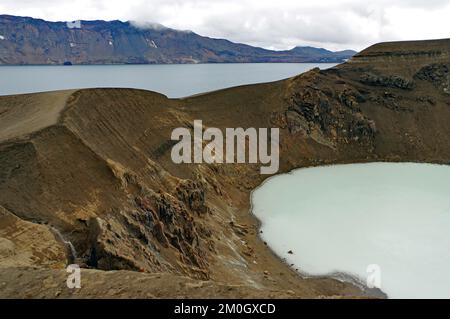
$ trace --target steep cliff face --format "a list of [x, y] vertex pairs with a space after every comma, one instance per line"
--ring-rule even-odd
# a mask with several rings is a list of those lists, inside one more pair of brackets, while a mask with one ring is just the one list
[[112, 21], [82, 21], [78, 24], [69, 25], [65, 22], [50, 22], [38, 19], [0, 15], [0, 64], [61, 64], [65, 63], [80, 64], [168, 63], [249, 62], [341, 62], [352, 56], [355, 52], [350, 50], [339, 52], [332, 52], [327, 50], [308, 47], [303, 48], [299, 47], [288, 51], [273, 51], [242, 44], [233, 43], [227, 40], [204, 37], [189, 31], [179, 31], [155, 25], [141, 28], [134, 26], [130, 22]]
[[[325, 71], [316, 69], [285, 81], [232, 88], [179, 100], [148, 91], [125, 89], [94, 89], [0, 97], [0, 261], [2, 280], [14, 285], [7, 274], [21, 272], [13, 266], [34, 266], [37, 279], [48, 273], [48, 268], [61, 268], [67, 262], [76, 262], [87, 268], [106, 270], [128, 270], [152, 273], [165, 273], [164, 278], [173, 289], [159, 296], [184, 296], [195, 281], [222, 297], [235, 288], [237, 296], [287, 296], [306, 297], [329, 296], [359, 296], [365, 293], [352, 286], [329, 279], [302, 279], [275, 257], [258, 238], [258, 224], [248, 212], [250, 191], [264, 180], [257, 164], [174, 164], [170, 158], [172, 129], [179, 127], [193, 129], [193, 119], [201, 119], [205, 128], [250, 127], [280, 127], [280, 171], [285, 172], [297, 167], [336, 163], [379, 161], [408, 161], [450, 163], [450, 97], [448, 93], [450, 40], [432, 42], [381, 44], [362, 52], [351, 61]], [[86, 273], [92, 281], [85, 296], [92, 295], [112, 274], [91, 270]], [[118, 296], [142, 295], [142, 291], [124, 288]], [[34, 250], [28, 251], [23, 240], [33, 243], [46, 241]], [[45, 295], [36, 288], [38, 281], [27, 275], [36, 295]], [[10, 288], [6, 295], [21, 295], [20, 291]], [[40, 230], [33, 236], [23, 236], [35, 230]], [[135, 272], [130, 278], [136, 279], [139, 274]]]

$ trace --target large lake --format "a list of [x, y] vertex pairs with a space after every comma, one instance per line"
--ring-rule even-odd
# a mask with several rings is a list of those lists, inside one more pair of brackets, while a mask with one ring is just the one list
[[0, 66], [0, 95], [28, 93], [66, 89], [101, 87], [119, 87], [145, 89], [163, 93], [169, 97], [176, 98], [239, 85], [274, 81], [290, 77], [304, 72], [316, 67], [323, 69], [336, 65], [325, 63], [318, 64], [306, 63], [251, 63], [249, 64], [211, 64], [167, 65], [112, 65], [90, 66]]
[[277, 254], [302, 272], [311, 275], [329, 275], [345, 273], [357, 278], [365, 284], [369, 275], [370, 283], [381, 283], [381, 289], [391, 298], [450, 298], [450, 166], [406, 163], [373, 163], [343, 165], [301, 169], [271, 178], [255, 191], [252, 196], [253, 212], [262, 222], [262, 237]]

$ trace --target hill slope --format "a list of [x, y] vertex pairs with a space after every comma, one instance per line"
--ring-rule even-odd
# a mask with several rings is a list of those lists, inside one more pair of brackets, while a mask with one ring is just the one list
[[81, 28], [69, 28], [66, 22], [50, 22], [32, 18], [0, 15], [0, 64], [61, 64], [68, 62], [75, 64], [173, 63], [205, 63], [236, 62], [341, 62], [357, 53], [352, 51], [332, 52], [324, 49], [310, 48], [298, 48], [288, 51], [273, 51], [242, 44], [234, 43], [226, 40], [203, 37], [190, 31], [179, 31], [155, 25], [144, 28], [138, 28], [129, 22], [113, 21], [81, 21]]
[[[349, 62], [325, 71], [314, 70], [283, 81], [232, 88], [183, 99], [170, 99], [154, 92], [126, 89], [93, 89], [0, 97], [0, 239], [0, 278], [9, 288], [0, 290], [0, 297], [22, 296], [29, 290], [32, 296], [71, 296], [61, 279], [42, 290], [42, 279], [52, 273], [59, 279], [65, 263], [74, 261], [86, 268], [87, 288], [73, 293], [75, 297], [112, 296], [105, 287], [113, 288], [114, 296], [151, 296], [184, 297], [195, 287], [211, 287], [192, 295], [198, 297], [247, 296], [279, 297], [288, 294], [293, 297], [366, 296], [373, 293], [327, 278], [303, 279], [274, 256], [258, 238], [258, 223], [249, 212], [249, 193], [264, 180], [257, 164], [219, 165], [200, 164], [176, 165], [170, 159], [172, 129], [179, 127], [192, 128], [193, 119], [202, 119], [205, 127], [280, 127], [281, 173], [299, 167], [338, 163], [377, 161], [405, 161], [450, 163], [450, 73], [450, 40], [426, 42], [380, 44], [363, 51]], [[128, 281], [148, 280], [153, 277], [139, 272], [163, 273], [166, 286], [174, 288], [156, 293], [154, 288], [129, 288]], [[107, 286], [109, 276], [115, 276], [114, 287]], [[119, 276], [109, 270], [121, 270]]]

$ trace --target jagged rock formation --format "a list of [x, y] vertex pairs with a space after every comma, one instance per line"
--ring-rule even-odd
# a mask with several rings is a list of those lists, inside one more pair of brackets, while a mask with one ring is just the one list
[[284, 51], [274, 51], [231, 42], [226, 40], [204, 37], [189, 31], [182, 31], [166, 28], [160, 25], [151, 25], [140, 27], [129, 22], [113, 21], [82, 21], [74, 24], [63, 22], [50, 22], [38, 19], [5, 15], [0, 15], [0, 64], [119, 64], [190, 63], [253, 62], [327, 62], [336, 63], [344, 61], [357, 53], [351, 50], [334, 52], [320, 48], [306, 47], [299, 47]]
[[[236, 290], [235, 296], [286, 296], [286, 290], [293, 296], [360, 296], [365, 294], [353, 286], [324, 278], [302, 279], [275, 257], [258, 238], [258, 224], [248, 212], [250, 191], [264, 180], [257, 164], [175, 164], [170, 160], [171, 133], [174, 128], [185, 127], [192, 130], [193, 119], [202, 119], [204, 127], [280, 127], [280, 172], [285, 172], [297, 167], [335, 163], [378, 161], [408, 161], [450, 163], [450, 97], [447, 91], [450, 41], [439, 41], [379, 44], [362, 51], [349, 62], [325, 71], [316, 69], [284, 81], [238, 87], [181, 99], [170, 99], [154, 92], [126, 89], [93, 89], [0, 97], [0, 252], [1, 282], [7, 282], [8, 290], [0, 289], [0, 296], [22, 295], [12, 286], [27, 286], [20, 279], [8, 280], [8, 275], [31, 271], [39, 277], [73, 259], [87, 269], [120, 270], [124, 276], [151, 278], [138, 272], [163, 273], [168, 287], [180, 287], [158, 295], [151, 289], [151, 296], [184, 296], [191, 291], [188, 285], [208, 286], [203, 297], [229, 296], [224, 287]], [[39, 291], [34, 280], [29, 280], [34, 296], [46, 296], [58, 293], [67, 297], [65, 288], [57, 285], [45, 293]], [[92, 281], [84, 294], [82, 289], [75, 296], [91, 296], [105, 280]], [[110, 272], [90, 270], [85, 272], [89, 278], [110, 278]], [[127, 287], [125, 278], [123, 288], [116, 296], [146, 295]], [[360, 81], [364, 74], [376, 74], [376, 81]], [[30, 250], [24, 241], [37, 248]]]

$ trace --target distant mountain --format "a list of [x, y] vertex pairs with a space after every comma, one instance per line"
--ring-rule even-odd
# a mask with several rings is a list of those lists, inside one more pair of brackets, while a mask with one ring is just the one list
[[161, 25], [151, 24], [141, 27], [137, 26], [130, 22], [112, 21], [82, 21], [78, 23], [56, 22], [50, 22], [39, 19], [6, 15], [0, 15], [0, 64], [137, 64], [206, 63], [259, 62], [342, 62], [357, 53], [351, 50], [335, 52], [319, 48], [307, 47], [296, 47], [291, 50], [275, 51], [232, 42], [224, 39], [215, 39], [201, 36], [191, 31], [181, 31], [168, 28]]

